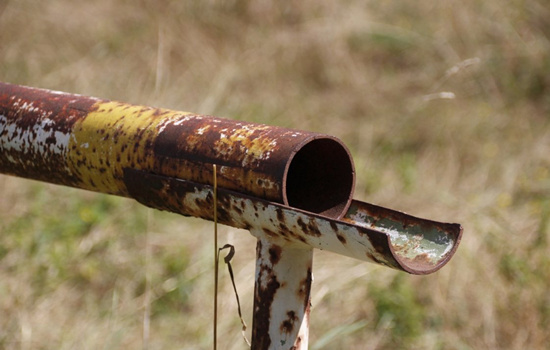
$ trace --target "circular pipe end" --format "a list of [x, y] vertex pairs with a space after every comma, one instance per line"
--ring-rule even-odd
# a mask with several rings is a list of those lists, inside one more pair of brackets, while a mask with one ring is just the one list
[[333, 218], [340, 218], [345, 214], [351, 202], [355, 183], [355, 172], [352, 158], [349, 151], [341, 141], [333, 137], [322, 135], [313, 137], [300, 145], [295, 151], [286, 166], [283, 184], [283, 196], [284, 204], [301, 209]]

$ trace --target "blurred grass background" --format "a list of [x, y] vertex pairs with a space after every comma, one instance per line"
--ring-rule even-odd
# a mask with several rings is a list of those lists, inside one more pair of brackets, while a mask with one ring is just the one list
[[[310, 345], [311, 349], [542, 349], [550, 342], [550, 249], [548, 245], [550, 195], [550, 6], [544, 0], [412, 2], [400, 1], [286, 1], [258, 0], [157, 1], [99, 0], [93, 2], [0, 0], [0, 81], [59, 90], [111, 99], [333, 134], [347, 143], [355, 159], [358, 179], [355, 198], [402, 210], [421, 217], [462, 223], [466, 232], [455, 258], [434, 276], [413, 276], [328, 253], [315, 252]], [[213, 288], [212, 224], [147, 209], [129, 200], [0, 175], [0, 349], [210, 349]], [[221, 227], [221, 241], [236, 245], [234, 266], [246, 320], [251, 323], [255, 240], [245, 231]], [[219, 348], [244, 349], [231, 285], [222, 267]]]

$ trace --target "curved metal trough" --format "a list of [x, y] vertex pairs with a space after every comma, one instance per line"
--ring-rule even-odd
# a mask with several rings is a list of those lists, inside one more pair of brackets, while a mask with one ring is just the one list
[[[329, 251], [361, 260], [380, 264], [414, 274], [428, 274], [436, 271], [445, 265], [453, 255], [460, 241], [462, 228], [460, 224], [447, 224], [419, 218], [397, 211], [354, 200], [342, 219], [336, 219], [227, 190], [218, 188], [218, 221], [223, 224], [251, 231], [260, 238]], [[178, 179], [165, 177], [127, 168], [125, 172], [125, 181], [131, 196], [143, 204], [158, 209], [209, 220], [213, 220], [213, 187]]]

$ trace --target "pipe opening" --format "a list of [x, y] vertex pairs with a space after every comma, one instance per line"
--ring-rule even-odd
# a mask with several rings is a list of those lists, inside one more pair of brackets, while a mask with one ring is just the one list
[[339, 140], [327, 137], [314, 139], [299, 149], [291, 160], [287, 169], [283, 197], [287, 205], [334, 218], [339, 218], [345, 213], [351, 201], [355, 182], [355, 175], [353, 163], [348, 150]]

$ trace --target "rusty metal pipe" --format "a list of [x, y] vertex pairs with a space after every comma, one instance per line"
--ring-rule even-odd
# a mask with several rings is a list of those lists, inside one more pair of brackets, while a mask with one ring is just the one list
[[436, 222], [351, 199], [355, 178], [353, 163], [346, 147], [336, 138], [326, 135], [139, 106], [63, 93], [0, 83], [0, 172], [33, 179], [134, 198], [149, 207], [209, 220], [213, 219], [213, 188], [211, 183], [213, 163], [218, 165], [217, 218], [220, 223], [247, 230], [258, 239], [252, 349], [307, 349], [310, 290], [312, 281], [311, 266], [314, 247], [415, 274], [429, 274], [443, 267], [455, 253], [462, 236], [462, 225]]
[[218, 217], [220, 223], [249, 230], [259, 238], [280, 239], [293, 243], [326, 250], [417, 274], [432, 273], [445, 265], [454, 254], [461, 238], [463, 228], [458, 224], [438, 223], [351, 199], [355, 178], [353, 165], [348, 151], [339, 140], [327, 135], [228, 120], [102, 100], [65, 93], [0, 83], [0, 172], [33, 179], [134, 198], [143, 204], [154, 208], [212, 220], [212, 164], [218, 164]]
[[130, 196], [124, 178], [124, 169], [134, 169], [164, 176], [211, 185], [213, 163], [219, 167], [218, 183], [220, 187], [335, 218], [343, 216], [351, 202], [355, 179], [354, 166], [348, 150], [337, 138], [328, 135], [173, 111], [104, 100], [60, 92], [0, 83], [0, 173], [8, 174], [110, 194]]

